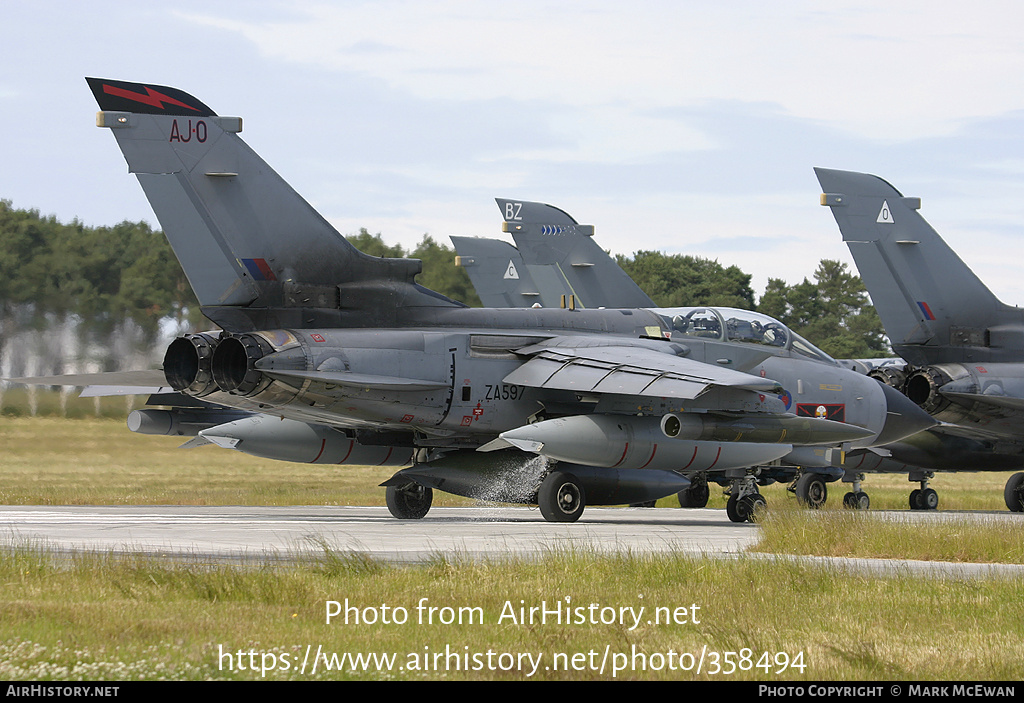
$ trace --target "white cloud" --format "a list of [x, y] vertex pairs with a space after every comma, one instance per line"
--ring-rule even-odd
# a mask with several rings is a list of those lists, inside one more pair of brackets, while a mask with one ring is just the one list
[[1024, 5], [1004, 1], [963, 5], [927, 3], [847, 2], [827, 6], [807, 1], [780, 3], [634, 3], [626, 11], [620, 3], [556, 3], [524, 2], [508, 5], [452, 0], [443, 3], [391, 2], [298, 5], [296, 17], [270, 21], [187, 13], [188, 20], [242, 34], [270, 58], [375, 77], [420, 98], [541, 100], [627, 114], [658, 107], [692, 105], [708, 100], [729, 99], [777, 103], [793, 116], [831, 123], [873, 139], [903, 139], [949, 133], [968, 118], [1024, 108], [1024, 92], [1017, 81], [1024, 64], [1024, 48], [1017, 34], [1024, 18]]

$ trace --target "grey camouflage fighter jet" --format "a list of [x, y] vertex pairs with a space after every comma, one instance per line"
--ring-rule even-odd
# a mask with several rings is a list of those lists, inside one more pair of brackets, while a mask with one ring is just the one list
[[[669, 319], [648, 310], [472, 309], [416, 284], [420, 261], [370, 257], [356, 250], [239, 138], [241, 118], [219, 116], [191, 95], [169, 87], [90, 78], [88, 82], [100, 106], [96, 125], [110, 129], [151, 204], [208, 318], [222, 329], [217, 332], [191, 334], [172, 341], [164, 357], [162, 382], [175, 391], [157, 396], [169, 409], [150, 409], [130, 420], [140, 431], [197, 434], [196, 440], [281, 459], [336, 464], [357, 463], [412, 464], [385, 482], [388, 507], [397, 518], [422, 518], [431, 507], [432, 489], [508, 502], [537, 503], [548, 521], [576, 521], [586, 506], [638, 502], [676, 493], [690, 484], [681, 467], [734, 469], [767, 464], [793, 451], [794, 443], [829, 450], [912, 434], [932, 421], [925, 415], [889, 414], [881, 390], [857, 398], [846, 411], [857, 423], [798, 416], [788, 408], [783, 387], [767, 374], [741, 372], [720, 362], [712, 345], [694, 337], [674, 335]], [[759, 507], [755, 492], [740, 499], [734, 508], [747, 517]], [[765, 352], [751, 346], [741, 365], [753, 369]]]
[[[512, 236], [515, 246], [498, 239], [451, 236], [458, 253], [457, 263], [465, 269], [484, 304], [499, 307], [527, 307], [538, 304], [566, 307], [645, 307], [670, 320], [677, 333], [712, 343], [719, 363], [733, 364], [730, 349], [749, 349], [759, 343], [771, 356], [753, 367], [733, 365], [728, 367], [771, 376], [788, 389], [788, 403], [801, 415], [813, 414], [854, 423], [859, 421], [845, 412], [851, 400], [872, 392], [872, 381], [864, 377], [872, 368], [888, 372], [894, 360], [835, 360], [775, 319], [749, 311], [715, 307], [660, 309], [593, 239], [594, 226], [580, 224], [561, 209], [543, 203], [495, 199], [504, 218], [502, 230]], [[847, 507], [867, 510], [871, 501], [862, 487], [865, 472], [909, 472], [903, 462], [892, 462], [883, 437], [869, 446], [862, 443], [843, 454], [798, 447], [771, 466], [751, 467], [746, 471], [712, 471], [687, 474], [693, 485], [678, 494], [681, 507], [702, 507], [707, 503], [707, 480], [730, 486], [730, 495], [747, 492], [751, 474], [762, 484], [786, 480], [800, 502], [809, 507], [823, 507], [828, 497], [827, 483], [839, 480], [852, 485], [842, 500]], [[843, 379], [827, 378], [839, 366], [859, 373], [841, 372]], [[897, 412], [902, 402], [892, 397], [888, 412]]]
[[[921, 198], [906, 197], [883, 179], [868, 174], [815, 168], [822, 189], [821, 204], [831, 209], [895, 350], [908, 363], [904, 369], [888, 369], [877, 378], [901, 390], [943, 424], [892, 447], [892, 460], [914, 465], [922, 487], [911, 494], [911, 507], [920, 508], [922, 502], [938, 500], [927, 484], [933, 470], [1010, 470], [1024, 468], [1024, 310], [1000, 302], [919, 213]], [[1024, 471], [1011, 476], [1003, 492], [1008, 509], [1024, 512]]]

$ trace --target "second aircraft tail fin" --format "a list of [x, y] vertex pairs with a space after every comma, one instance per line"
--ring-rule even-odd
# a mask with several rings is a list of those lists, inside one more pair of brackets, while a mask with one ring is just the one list
[[481, 237], [449, 236], [457, 251], [456, 264], [465, 270], [484, 307], [492, 308], [520, 308], [538, 305], [542, 307], [559, 307], [558, 293], [568, 293], [565, 289], [551, 290], [549, 286], [539, 287], [534, 281], [517, 248], [502, 240]]
[[895, 350], [914, 364], [922, 364], [951, 359], [951, 355], [980, 360], [990, 357], [989, 348], [1020, 345], [1020, 339], [999, 339], [1001, 325], [1022, 320], [1022, 311], [1000, 302], [919, 213], [921, 199], [905, 197], [888, 182], [870, 174], [815, 168], [822, 189], [821, 204], [830, 207]]
[[503, 230], [512, 235], [524, 263], [542, 292], [562, 290], [575, 296], [576, 304], [590, 308], [604, 307], [615, 308], [644, 308], [655, 307], [654, 303], [619, 266], [611, 256], [593, 240], [593, 225], [581, 225], [565, 212], [553, 206], [534, 202], [496, 199], [504, 217]]

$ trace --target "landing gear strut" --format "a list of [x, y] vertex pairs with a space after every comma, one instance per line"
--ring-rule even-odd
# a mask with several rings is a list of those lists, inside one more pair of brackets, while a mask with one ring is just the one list
[[870, 506], [870, 500], [868, 494], [863, 491], [861, 484], [864, 478], [864, 474], [857, 474], [853, 479], [853, 490], [845, 494], [843, 500], [844, 507], [848, 509], [859, 510], [867, 510]]
[[754, 522], [767, 510], [767, 501], [758, 491], [756, 480], [753, 476], [733, 481], [726, 507], [727, 515], [732, 522]]
[[935, 474], [928, 472], [926, 473], [911, 473], [909, 477], [909, 481], [919, 481], [922, 488], [911, 491], [909, 498], [909, 505], [912, 510], [936, 510], [938, 505], [939, 499], [936, 491], [928, 487], [928, 482]]

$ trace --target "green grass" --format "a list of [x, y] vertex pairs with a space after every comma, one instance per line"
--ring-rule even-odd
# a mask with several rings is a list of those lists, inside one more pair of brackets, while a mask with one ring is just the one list
[[1024, 564], [1024, 543], [1021, 539], [1024, 522], [1007, 512], [1005, 520], [982, 522], [970, 516], [932, 521], [907, 523], [902, 521], [883, 519], [871, 513], [838, 509], [811, 511], [785, 504], [768, 511], [760, 522], [762, 536], [752, 551], [786, 554], [844, 557], [867, 557], [954, 562]]
[[[315, 678], [295, 671], [307, 644], [335, 653], [393, 652], [404, 666], [411, 654], [443, 652], [446, 645], [458, 653], [539, 653], [548, 667], [556, 653], [581, 654], [582, 670], [556, 671], [540, 668], [533, 679], [612, 679], [611, 663], [628, 664], [634, 652], [653, 655], [751, 650], [746, 672], [709, 674], [710, 657], [701, 673], [663, 670], [621, 670], [616, 679], [901, 680], [1016, 680], [1024, 647], [1024, 606], [1019, 599], [1021, 580], [887, 579], [853, 576], [818, 568], [756, 560], [718, 561], [682, 556], [597, 556], [586, 553], [555, 553], [540, 560], [479, 563], [441, 556], [424, 567], [396, 567], [346, 555], [327, 555], [297, 567], [245, 569], [83, 555], [58, 565], [30, 547], [0, 556], [0, 580], [6, 587], [0, 606], [0, 679], [260, 679], [262, 673], [219, 668], [221, 652], [272, 653], [279, 667], [286, 653], [296, 668], [266, 673], [269, 680]], [[566, 598], [583, 605], [684, 608], [701, 622], [643, 623], [526, 624], [498, 620], [506, 607], [551, 605]], [[523, 671], [365, 671], [348, 666], [346, 671], [319, 672], [318, 679], [523, 679]], [[411, 620], [404, 624], [325, 622], [326, 602], [347, 600], [360, 608], [405, 607]], [[479, 608], [483, 622], [417, 624], [416, 606], [424, 596], [436, 607]], [[777, 652], [793, 659], [802, 652], [805, 669], [774, 673]], [[768, 672], [752, 666], [766, 651], [772, 664]], [[604, 675], [589, 665], [600, 663], [607, 649], [610, 657]]]
[[[69, 420], [51, 417], [5, 417], [0, 419], [0, 504], [87, 505], [149, 504], [192, 505], [383, 505], [384, 489], [377, 486], [395, 472], [394, 468], [300, 464], [261, 459], [211, 445], [190, 449], [177, 448], [189, 438], [139, 435], [129, 431], [123, 420], [88, 418]], [[435, 505], [465, 505], [473, 502], [439, 493], [435, 498]]]

